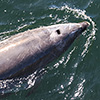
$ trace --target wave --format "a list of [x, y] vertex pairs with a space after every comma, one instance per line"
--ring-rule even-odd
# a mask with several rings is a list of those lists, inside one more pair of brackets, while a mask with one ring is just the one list
[[[83, 47], [81, 53], [80, 51], [80, 56], [82, 57], [78, 58], [76, 59], [78, 59], [73, 66], [74, 66], [74, 68], [77, 68], [78, 64], [82, 61], [87, 54], [89, 50], [89, 48], [92, 44], [92, 42], [96, 39], [95, 34], [97, 29], [96, 28], [96, 24], [92, 19], [90, 16], [86, 15], [86, 11], [85, 10], [81, 10], [76, 8], [72, 8], [70, 7], [66, 4], [62, 5], [64, 6], [59, 6], [53, 5], [49, 6], [48, 11], [50, 11], [49, 15], [43, 16], [45, 17], [41, 16], [40, 18], [42, 19], [48, 17], [52, 19], [52, 21], [56, 20], [54, 21], [56, 22], [51, 22], [50, 24], [64, 23], [68, 22], [67, 23], [72, 21], [72, 20], [71, 16], [72, 17], [77, 21], [82, 21], [86, 20], [90, 22], [91, 24], [91, 28], [84, 32], [83, 35], [84, 37], [85, 35], [86, 40], [84, 44], [82, 45]], [[2, 94], [12, 92], [16, 92], [24, 89], [26, 90], [34, 86], [35, 86], [37, 79], [41, 78], [40, 77], [43, 73], [41, 73], [42, 71], [45, 70], [44, 72], [47, 70], [44, 69], [43, 69], [39, 72], [37, 72], [37, 71], [25, 78], [16, 79], [0, 80], [0, 93]], [[73, 54], [77, 49], [77, 48], [75, 45], [71, 50], [58, 61], [53, 65], [52, 70], [55, 68], [57, 69], [62, 63], [64, 68], [65, 66], [66, 68], [66, 66], [70, 60], [72, 55], [73, 55]], [[26, 27], [28, 26], [26, 25], [24, 25], [20, 27], [19, 26], [17, 30], [14, 30], [6, 32], [0, 33], [1, 39], [2, 40], [7, 39], [5, 38], [9, 38], [7, 36], [4, 38], [2, 38], [3, 34], [7, 34], [21, 30]], [[79, 86], [74, 94], [74, 98], [76, 96], [81, 96], [83, 87], [79, 91], [80, 85], [83, 86], [82, 84], [85, 82], [85, 78], [84, 80], [83, 78], [81, 83], [79, 83]], [[68, 86], [73, 82], [75, 73], [75, 69], [74, 70], [71, 74], [68, 79], [67, 85], [65, 86]], [[62, 92], [61, 89], [64, 89], [65, 83], [64, 83], [60, 86], [59, 90], [59, 94], [60, 93], [64, 93], [64, 91]], [[61, 12], [58, 14], [53, 15], [52, 12], [53, 11], [57, 12], [59, 11]], [[62, 13], [63, 11], [63, 16], [60, 16], [60, 13]], [[76, 95], [80, 92], [81, 92], [80, 95]], [[48, 67], [49, 70], [50, 69], [52, 67]], [[88, 32], [89, 34], [87, 35], [86, 33]], [[37, 73], [40, 73], [42, 74], [38, 74], [37, 76]], [[36, 21], [33, 23], [32, 23], [33, 25]]]

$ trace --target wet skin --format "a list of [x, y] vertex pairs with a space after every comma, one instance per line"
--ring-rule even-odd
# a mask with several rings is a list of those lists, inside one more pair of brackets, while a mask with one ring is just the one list
[[74, 23], [60, 24], [44, 27], [39, 28], [31, 30], [26, 31], [13, 36], [8, 39], [1, 42], [0, 45], [0, 79], [4, 79], [18, 77], [26, 76], [37, 70], [42, 68], [43, 67], [44, 67], [54, 59], [58, 57], [69, 48], [69, 47], [78, 36], [85, 30], [86, 30], [89, 25], [89, 23], [87, 22], [82, 22], [80, 23]]

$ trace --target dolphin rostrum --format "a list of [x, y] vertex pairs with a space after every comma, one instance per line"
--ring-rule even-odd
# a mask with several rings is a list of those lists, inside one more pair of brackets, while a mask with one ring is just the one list
[[59, 24], [50, 26], [42, 27], [26, 31], [15, 35], [5, 40], [0, 42], [0, 80], [4, 79], [17, 77], [24, 76], [28, 73], [34, 72], [39, 68], [41, 68], [45, 66], [54, 59], [61, 55], [62, 53], [68, 49], [68, 48], [79, 35], [85, 30], [86, 30], [89, 25], [89, 23], [85, 21], [80, 23], [75, 23]]

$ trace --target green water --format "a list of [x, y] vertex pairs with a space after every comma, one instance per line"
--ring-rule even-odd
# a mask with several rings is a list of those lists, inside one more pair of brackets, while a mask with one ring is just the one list
[[[83, 33], [71, 46], [68, 50], [57, 59], [51, 63], [45, 68], [46, 72], [42, 77], [40, 82], [38, 82], [35, 89], [34, 88], [34, 80], [33, 76], [29, 76], [28, 78], [23, 81], [24, 80], [9, 80], [2, 82], [0, 80], [0, 93], [1, 93], [5, 94], [0, 96], [0, 100], [100, 100], [100, 72], [99, 74], [100, 69], [100, 65], [99, 61], [100, 57], [100, 38], [99, 40], [100, 34], [100, 16], [99, 18], [100, 12], [100, 0], [0, 0], [0, 41], [5, 40], [5, 39], [10, 37], [11, 36], [27, 30], [37, 28], [37, 27], [51, 25], [60, 23], [77, 22], [87, 21], [91, 24], [88, 30]], [[9, 84], [5, 86], [5, 85], [8, 81]], [[14, 86], [11, 84], [15, 83], [15, 85]], [[30, 83], [28, 82], [31, 81]]]

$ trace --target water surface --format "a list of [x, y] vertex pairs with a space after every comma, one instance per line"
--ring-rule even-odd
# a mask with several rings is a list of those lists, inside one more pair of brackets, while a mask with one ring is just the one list
[[100, 57], [100, 38], [99, 40], [100, 34], [100, 16], [99, 18], [100, 13], [99, 8], [100, 10], [100, 1], [98, 0], [62, 0], [9, 0], [0, 0], [0, 41], [2, 41], [10, 37], [11, 36], [27, 30], [29, 29], [33, 29], [38, 27], [64, 23], [73, 22], [78, 22], [87, 21], [91, 24], [89, 28], [76, 40], [75, 41], [68, 50], [57, 59], [51, 63], [44, 69], [46, 73], [43, 75], [41, 75], [40, 80], [37, 75], [36, 77], [36, 72], [30, 75], [26, 78], [20, 79], [14, 79], [2, 81], [0, 81], [0, 94], [3, 94], [0, 96], [0, 100], [100, 100], [100, 73], [99, 75], [100, 69], [100, 65], [99, 61]]

